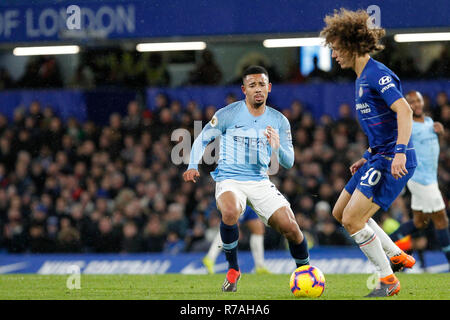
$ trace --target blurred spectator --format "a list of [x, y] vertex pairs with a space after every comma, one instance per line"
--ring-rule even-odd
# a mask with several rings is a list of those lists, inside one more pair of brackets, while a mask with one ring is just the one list
[[[142, 117], [137, 101], [130, 101], [128, 112], [123, 118], [120, 114], [112, 114], [109, 123], [103, 127], [92, 122], [78, 123], [74, 118], [64, 122], [47, 105], [43, 110], [39, 102], [33, 102], [29, 108], [22, 106], [15, 110], [13, 120], [9, 121], [0, 115], [0, 247], [10, 252], [136, 252], [140, 251], [163, 252], [200, 251], [207, 247], [217, 230], [220, 221], [214, 198], [214, 183], [208, 173], [214, 166], [200, 166], [201, 178], [196, 184], [182, 182], [181, 175], [186, 166], [176, 166], [171, 161], [171, 151], [174, 144], [170, 139], [171, 129], [183, 126], [192, 131], [192, 120], [206, 120], [216, 111], [216, 105], [201, 109], [198, 101], [189, 101], [184, 108], [177, 100], [171, 101], [161, 93], [149, 118]], [[300, 101], [292, 101], [288, 112], [284, 111], [290, 120], [295, 152], [295, 166], [289, 170], [281, 168], [274, 181], [290, 202], [294, 213], [311, 246], [334, 244], [345, 245], [349, 244], [339, 225], [331, 219], [330, 210], [350, 176], [349, 165], [361, 157], [367, 145], [366, 138], [357, 125], [350, 108], [346, 104], [340, 105], [340, 119], [334, 121], [327, 115], [316, 121]], [[449, 138], [448, 131], [441, 138], [441, 152], [438, 178], [444, 198], [450, 199], [450, 167]], [[441, 111], [439, 120], [449, 129], [450, 109], [445, 93], [440, 93], [435, 101], [430, 98], [430, 105], [438, 104]], [[285, 239], [267, 227], [265, 238], [266, 249], [285, 249]], [[399, 200], [389, 211], [390, 216], [401, 221], [408, 207]]]
[[51, 253], [55, 251], [56, 247], [54, 241], [47, 237], [45, 229], [43, 225], [36, 224], [31, 226], [29, 230], [29, 249], [31, 253]]
[[318, 233], [317, 231], [318, 244], [327, 246], [334, 245], [342, 246], [345, 245], [350, 245], [351, 243], [345, 235], [343, 231], [338, 229], [335, 222], [333, 218], [329, 218], [317, 225]]
[[58, 63], [54, 57], [48, 57], [43, 60], [39, 70], [40, 84], [41, 87], [58, 88], [63, 86], [63, 83]]
[[7, 218], [7, 222], [4, 227], [3, 234], [3, 239], [4, 245], [10, 253], [16, 253], [25, 252], [27, 248], [27, 237], [25, 227], [20, 210], [11, 208], [8, 212]]
[[436, 97], [436, 101], [435, 105], [431, 106], [431, 110], [428, 108], [424, 110], [427, 112], [431, 111], [431, 115], [434, 121], [439, 121], [439, 119], [441, 119], [442, 110], [446, 105], [450, 105], [450, 102], [449, 102], [447, 93], [444, 91], [442, 91], [438, 93]]
[[359, 129], [359, 125], [353, 114], [352, 109], [348, 103], [344, 103], [339, 106], [339, 117], [335, 125], [334, 125], [336, 129], [334, 133], [344, 134], [353, 141], [356, 137], [356, 134]]
[[14, 87], [14, 82], [12, 78], [7, 69], [0, 67], [0, 91], [2, 90], [9, 89]]
[[205, 225], [201, 222], [196, 222], [188, 234], [186, 238], [186, 246], [185, 250], [189, 252], [204, 252], [208, 250], [210, 245], [210, 243], [206, 240], [205, 235]]
[[296, 220], [302, 232], [307, 239], [308, 243], [308, 245], [310, 248], [318, 245], [317, 234], [314, 224], [314, 222], [312, 218], [302, 213], [297, 212], [295, 215]]
[[179, 237], [184, 238], [187, 232], [188, 226], [188, 222], [184, 213], [184, 210], [182, 205], [178, 203], [173, 203], [168, 206], [168, 211], [163, 217], [167, 227], [167, 231], [176, 233]]
[[311, 82], [316, 82], [325, 81], [329, 79], [330, 78], [329, 74], [321, 69], [320, 68], [318, 64], [318, 58], [319, 57], [315, 56], [313, 58], [313, 69], [308, 75], [306, 79], [306, 81]]
[[443, 47], [439, 57], [432, 61], [430, 65], [425, 74], [425, 76], [429, 77], [430, 78], [450, 78], [450, 52], [448, 48], [447, 47]]
[[80, 238], [80, 232], [74, 227], [72, 225], [71, 219], [68, 217], [63, 217], [60, 222], [60, 230], [58, 234], [58, 242], [57, 247], [58, 245], [57, 252], [82, 252], [82, 244]]
[[165, 64], [163, 62], [163, 58], [160, 53], [154, 52], [156, 53], [151, 53], [148, 57], [147, 64], [144, 71], [145, 75], [146, 85], [151, 87], [156, 86], [156, 87], [167, 86], [170, 84], [170, 75]]
[[216, 85], [220, 83], [222, 79], [222, 72], [217, 64], [214, 59], [214, 56], [212, 52], [206, 49], [202, 53], [201, 57], [201, 61], [191, 73], [188, 80], [189, 84], [198, 85]]
[[162, 252], [175, 255], [183, 251], [185, 247], [185, 243], [181, 237], [174, 231], [170, 231], [167, 236], [167, 238], [164, 244], [164, 248]]
[[166, 237], [165, 230], [164, 230], [158, 215], [153, 214], [149, 218], [147, 225], [145, 226], [144, 235], [144, 240], [146, 245], [145, 250], [151, 252], [159, 252], [163, 251]]
[[295, 83], [301, 83], [305, 82], [305, 78], [301, 72], [300, 71], [299, 63], [296, 61], [289, 67], [289, 71], [286, 77], [286, 82]]
[[25, 70], [22, 76], [18, 79], [17, 83], [17, 87], [24, 88], [28, 88], [39, 87], [40, 78], [39, 76], [40, 62], [38, 57], [30, 57], [27, 62], [25, 68]]
[[400, 75], [402, 79], [415, 79], [420, 78], [422, 74], [418, 68], [416, 63], [413, 57], [409, 56], [408, 56], [403, 59], [400, 60], [402, 64], [400, 68]]
[[132, 134], [136, 136], [139, 135], [142, 118], [140, 107], [137, 101], [133, 100], [128, 103], [128, 109], [127, 107], [128, 114], [122, 119], [124, 129], [126, 132]]
[[93, 88], [95, 84], [95, 80], [94, 75], [91, 69], [88, 65], [80, 64], [77, 68], [73, 76], [69, 82], [67, 86], [70, 88], [79, 89], [91, 89]]
[[28, 61], [24, 73], [17, 83], [17, 86], [23, 88], [58, 88], [63, 87], [64, 83], [63, 83], [60, 71], [59, 65], [55, 57], [50, 56], [46, 57], [41, 56], [37, 57], [31, 57]]
[[[450, 126], [450, 104], [445, 104], [447, 105], [442, 106], [441, 115], [439, 119], [446, 129], [449, 130]], [[447, 142], [448, 140], [448, 132], [446, 133], [447, 137]]]
[[97, 236], [94, 242], [94, 248], [95, 252], [120, 252], [120, 243], [121, 239], [117, 231], [113, 229], [112, 220], [108, 217], [103, 217], [99, 219], [98, 227]]
[[123, 229], [123, 237], [121, 249], [121, 252], [129, 253], [133, 253], [140, 252], [144, 251], [143, 241], [139, 233], [138, 228], [134, 222], [129, 221], [124, 224]]

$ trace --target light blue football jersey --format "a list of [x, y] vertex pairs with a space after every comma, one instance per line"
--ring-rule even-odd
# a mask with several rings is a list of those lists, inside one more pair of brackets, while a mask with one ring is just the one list
[[265, 107], [265, 111], [262, 115], [255, 117], [249, 112], [244, 99], [218, 110], [196, 139], [192, 147], [188, 169], [197, 169], [206, 147], [214, 139], [220, 136], [220, 150], [217, 168], [210, 174], [215, 181], [222, 181], [226, 179], [233, 179], [241, 181], [256, 181], [268, 179], [268, 172], [271, 156], [273, 151], [264, 133], [268, 125], [277, 131], [280, 137], [280, 148], [275, 151], [279, 164], [286, 168], [292, 168], [294, 161], [294, 152], [289, 121], [282, 113], [268, 106]]
[[438, 135], [434, 132], [433, 121], [430, 117], [425, 117], [425, 122], [421, 122], [413, 121], [412, 134], [412, 138], [415, 149], [418, 164], [414, 174], [410, 179], [423, 185], [428, 185], [437, 182], [437, 176], [438, 162], [440, 149]]

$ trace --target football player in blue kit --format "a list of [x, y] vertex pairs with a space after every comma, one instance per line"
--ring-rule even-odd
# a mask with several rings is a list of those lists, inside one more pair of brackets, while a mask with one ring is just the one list
[[425, 115], [424, 110], [424, 101], [420, 92], [416, 91], [411, 91], [406, 95], [406, 99], [413, 109], [413, 121], [412, 138], [416, 151], [418, 164], [414, 174], [408, 182], [407, 185], [411, 193], [411, 208], [413, 212], [413, 219], [404, 223], [393, 233], [390, 236], [393, 241], [397, 241], [406, 236], [420, 229], [425, 228], [431, 219], [434, 225], [436, 237], [450, 265], [450, 238], [448, 226], [448, 220], [445, 203], [438, 186], [438, 165], [440, 148], [438, 135], [444, 133], [444, 128], [442, 124]]
[[238, 101], [218, 110], [196, 139], [192, 147], [188, 169], [183, 174], [184, 181], [195, 181], [199, 175], [198, 165], [208, 143], [219, 136], [220, 142], [218, 166], [211, 174], [216, 183], [216, 204], [222, 216], [220, 232], [226, 259], [229, 265], [228, 271], [221, 290], [225, 292], [236, 292], [237, 283], [241, 276], [237, 256], [237, 248], [239, 236], [238, 219], [244, 212], [248, 203], [264, 223], [282, 234], [288, 240], [290, 252], [297, 266], [309, 265], [309, 254], [307, 242], [297, 223], [289, 203], [269, 179], [269, 164], [276, 162], [288, 169], [292, 167], [294, 162], [294, 151], [289, 120], [281, 113], [265, 104], [272, 87], [265, 67], [252, 66], [244, 70], [241, 89], [245, 96], [244, 100]]
[[379, 42], [386, 32], [381, 28], [375, 28], [369, 25], [369, 16], [365, 10], [352, 11], [341, 9], [324, 18], [326, 26], [320, 33], [332, 50], [332, 56], [342, 68], [352, 68], [357, 76], [355, 83], [355, 104], [359, 123], [368, 138], [369, 147], [361, 159], [350, 166], [352, 176], [339, 197], [333, 209], [333, 216], [341, 223], [369, 260], [376, 267], [380, 280], [377, 287], [366, 296], [371, 297], [392, 296], [400, 291], [400, 282], [394, 274], [391, 264], [403, 267], [412, 267], [416, 260], [398, 248], [395, 244], [371, 217], [380, 209], [387, 211], [413, 174], [417, 164], [413, 145], [410, 140], [412, 125], [412, 110], [403, 96], [400, 80], [390, 69], [370, 56], [371, 52], [383, 49]]

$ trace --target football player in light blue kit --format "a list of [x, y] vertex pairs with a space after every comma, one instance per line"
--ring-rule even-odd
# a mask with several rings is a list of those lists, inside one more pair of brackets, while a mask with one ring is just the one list
[[225, 292], [234, 292], [237, 288], [237, 283], [241, 275], [238, 264], [237, 251], [239, 232], [237, 223], [240, 215], [244, 212], [247, 202], [266, 225], [270, 226], [286, 237], [289, 243], [290, 252], [298, 266], [309, 264], [309, 254], [306, 240], [299, 228], [289, 203], [269, 179], [268, 170], [272, 170], [277, 163], [288, 169], [292, 167], [294, 162], [294, 153], [289, 122], [283, 114], [265, 104], [271, 88], [267, 71], [261, 66], [252, 66], [244, 71], [242, 90], [246, 99], [231, 104], [217, 111], [210, 121], [195, 140], [191, 151], [188, 169], [183, 175], [184, 180], [196, 182], [199, 173], [197, 169], [207, 144], [215, 138], [220, 136], [220, 148], [218, 166], [211, 174], [216, 183], [216, 195], [217, 206], [222, 215], [220, 230], [224, 251], [229, 267], [222, 289]]
[[351, 11], [343, 9], [325, 17], [326, 26], [320, 34], [332, 49], [332, 55], [342, 68], [350, 68], [355, 71], [357, 78], [355, 82], [355, 99], [356, 111], [360, 125], [368, 138], [369, 147], [364, 156], [349, 168], [353, 175], [339, 197], [333, 209], [333, 215], [344, 227], [370, 261], [375, 265], [379, 274], [379, 284], [367, 297], [375, 297], [392, 296], [400, 291], [400, 283], [392, 271], [391, 263], [403, 264], [412, 258], [411, 265], [415, 263], [414, 259], [398, 248], [395, 244], [371, 217], [381, 208], [386, 211], [397, 197], [413, 173], [416, 166], [415, 151], [410, 140], [412, 124], [412, 110], [403, 96], [399, 78], [383, 64], [371, 58], [370, 53], [384, 48], [378, 43], [385, 33], [385, 29], [369, 26], [370, 17], [365, 10]]
[[411, 91], [405, 96], [413, 110], [413, 118], [412, 139], [416, 150], [418, 165], [412, 178], [408, 181], [407, 186], [411, 193], [411, 207], [413, 211], [413, 220], [403, 223], [394, 233], [390, 235], [393, 241], [397, 241], [405, 236], [410, 234], [419, 229], [425, 228], [429, 222], [430, 217], [434, 224], [437, 239], [450, 265], [450, 238], [448, 226], [448, 219], [444, 202], [438, 186], [437, 174], [440, 148], [438, 134], [444, 133], [444, 126], [439, 122], [435, 122], [424, 113], [424, 103], [422, 95], [416, 91]]
[[[255, 273], [260, 274], [271, 274], [271, 272], [266, 268], [264, 260], [264, 238], [265, 226], [251, 207], [247, 206], [245, 211], [240, 217], [238, 222], [239, 226], [246, 225], [250, 232], [250, 236], [249, 243], [255, 267], [254, 268]], [[202, 261], [208, 272], [211, 274], [215, 273], [215, 262], [221, 251], [222, 243], [220, 233], [219, 231], [211, 243], [210, 247], [206, 255], [202, 260]]]

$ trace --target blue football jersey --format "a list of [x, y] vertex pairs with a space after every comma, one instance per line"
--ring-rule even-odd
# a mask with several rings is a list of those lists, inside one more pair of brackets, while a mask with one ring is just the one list
[[[369, 145], [372, 151], [372, 156], [377, 154], [393, 156], [398, 135], [397, 114], [389, 107], [397, 100], [403, 97], [400, 80], [391, 70], [381, 63], [371, 58], [370, 58], [362, 72], [355, 82], [355, 98], [357, 114], [359, 122], [368, 139]], [[411, 138], [407, 146], [406, 156], [407, 158], [406, 167], [412, 167], [416, 166], [416, 159], [413, 145]]]
[[421, 122], [413, 121], [412, 135], [412, 139], [415, 147], [418, 164], [414, 174], [411, 179], [423, 185], [428, 185], [433, 183], [437, 183], [437, 176], [438, 164], [440, 148], [438, 136], [434, 130], [433, 121], [430, 117], [425, 117], [425, 122]]
[[218, 166], [211, 174], [215, 181], [222, 181], [226, 179], [233, 179], [243, 181], [256, 181], [268, 178], [268, 171], [273, 151], [264, 133], [268, 125], [278, 131], [280, 139], [280, 148], [275, 150], [278, 161], [283, 167], [288, 168], [292, 167], [294, 160], [294, 152], [292, 142], [291, 131], [289, 122], [283, 114], [268, 106], [262, 115], [255, 117], [249, 112], [244, 99], [231, 104], [217, 111], [216, 113], [195, 140], [191, 151], [188, 169], [197, 169], [207, 144], [215, 138], [220, 137], [220, 145]]

